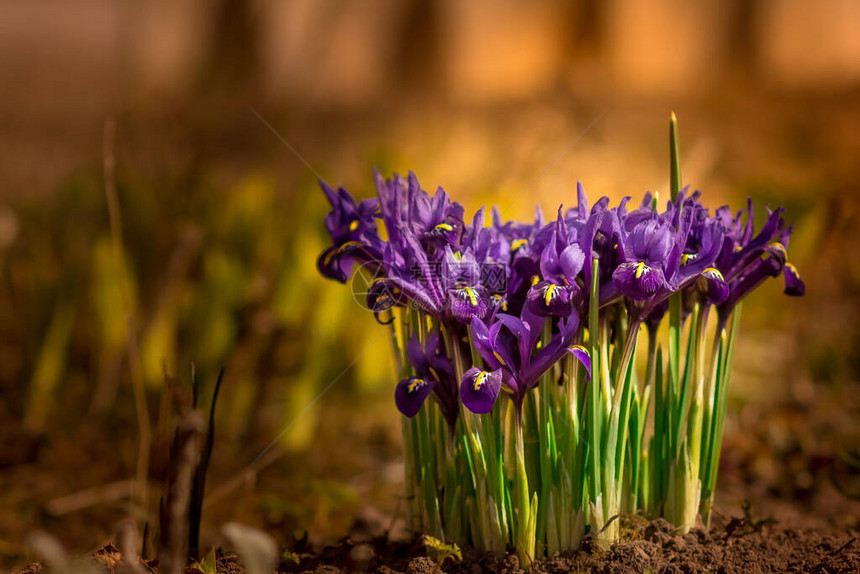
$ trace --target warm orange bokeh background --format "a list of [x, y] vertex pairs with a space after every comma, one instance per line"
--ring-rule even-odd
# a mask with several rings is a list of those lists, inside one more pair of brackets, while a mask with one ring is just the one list
[[[668, 189], [668, 113], [680, 117], [684, 181], [704, 191], [705, 204], [785, 204], [797, 229], [788, 254], [806, 279], [808, 294], [802, 301], [783, 298], [777, 281], [761, 290], [746, 308], [727, 430], [722, 506], [730, 514], [744, 497], [790, 521], [803, 512], [822, 523], [857, 526], [857, 508], [833, 486], [858, 477], [837, 458], [858, 445], [860, 342], [858, 195], [860, 144], [860, 4], [851, 0], [610, 1], [298, 0], [216, 1], [0, 0], [0, 434], [0, 565], [22, 562], [28, 530], [45, 528], [78, 552], [105, 541], [130, 510], [123, 482], [134, 476], [137, 439], [125, 320], [130, 305], [154, 425], [163, 389], [162, 366], [183, 378], [194, 360], [208, 389], [219, 365], [229, 367], [209, 487], [216, 488], [241, 470], [286, 427], [276, 447], [286, 453], [252, 481], [214, 501], [204, 517], [209, 542], [217, 525], [233, 518], [267, 526], [284, 540], [304, 527], [323, 540], [342, 535], [354, 516], [388, 525], [401, 488], [398, 416], [390, 399], [391, 371], [384, 343], [364, 352], [379, 330], [343, 289], [315, 277], [325, 206], [313, 172], [362, 196], [373, 194], [371, 169], [417, 173], [427, 190], [442, 185], [470, 210], [497, 202], [507, 217], [530, 217], [537, 202], [549, 213], [574, 201], [575, 181], [582, 181], [592, 200]], [[105, 124], [115, 121], [118, 194], [124, 226], [125, 272], [112, 261], [102, 168]], [[55, 500], [94, 487], [121, 484], [71, 512]], [[357, 363], [329, 390], [328, 384], [358, 356]], [[130, 283], [125, 304], [116, 290]], [[162, 465], [153, 455], [153, 482]]]

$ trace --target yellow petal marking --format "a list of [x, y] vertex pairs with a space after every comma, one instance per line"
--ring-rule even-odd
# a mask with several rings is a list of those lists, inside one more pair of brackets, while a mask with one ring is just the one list
[[489, 373], [485, 371], [481, 371], [476, 375], [474, 382], [474, 390], [479, 391], [481, 386], [485, 383], [489, 375]]
[[703, 271], [703, 275], [711, 276], [720, 280], [725, 280], [721, 272], [715, 268], [709, 267]]
[[503, 311], [507, 311], [508, 305], [507, 307], [507, 302], [503, 299], [501, 295], [497, 294], [495, 294], [491, 296], [500, 303], [501, 308]]
[[545, 302], [546, 306], [549, 306], [553, 297], [554, 292], [558, 286], [554, 284], [550, 284], [546, 289], [545, 298]]
[[350, 247], [356, 246], [360, 246], [362, 244], [356, 241], [349, 241], [340, 246], [338, 250], [339, 253], [341, 253], [346, 249]]
[[469, 287], [464, 287], [462, 290], [468, 297], [472, 306], [475, 307], [478, 305], [477, 294], [473, 288]]
[[770, 246], [782, 253], [783, 257], [787, 257], [787, 251], [784, 245], [777, 241], [775, 241], [770, 244]]

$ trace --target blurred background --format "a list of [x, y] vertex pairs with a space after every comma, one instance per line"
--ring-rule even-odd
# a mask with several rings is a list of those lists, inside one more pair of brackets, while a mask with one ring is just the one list
[[[193, 362], [202, 404], [207, 406], [220, 367], [225, 366], [204, 515], [203, 544], [229, 519], [266, 527], [282, 542], [308, 531], [312, 541], [333, 541], [357, 526], [376, 531], [400, 524], [402, 480], [399, 416], [391, 400], [394, 378], [385, 332], [353, 300], [347, 288], [318, 278], [314, 261], [326, 242], [322, 219], [329, 208], [315, 181], [319, 176], [362, 197], [374, 194], [372, 167], [386, 174], [414, 170], [429, 191], [441, 185], [470, 211], [495, 202], [507, 218], [529, 218], [538, 202], [547, 214], [575, 202], [575, 182], [580, 179], [592, 200], [668, 189], [668, 117], [672, 110], [680, 117], [684, 182], [703, 190], [706, 205], [785, 205], [796, 230], [788, 253], [808, 284], [805, 299], [785, 299], [779, 281], [763, 287], [746, 306], [731, 393], [717, 509], [737, 516], [741, 499], [751, 499], [754, 513], [797, 526], [858, 528], [860, 471], [845, 460], [860, 449], [860, 189], [860, 3], [850, 0], [603, 1], [445, 0], [149, 0], [0, 0], [0, 568], [26, 563], [25, 534], [36, 528], [53, 533], [72, 551], [88, 552], [111, 538], [121, 520], [155, 513], [175, 416], [171, 405], [191, 387]], [[149, 428], [149, 503], [142, 508], [134, 490], [141, 428]]]

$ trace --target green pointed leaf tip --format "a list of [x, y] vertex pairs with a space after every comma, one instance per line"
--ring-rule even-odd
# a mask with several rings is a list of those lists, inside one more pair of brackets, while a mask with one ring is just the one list
[[214, 547], [202, 560], [193, 562], [192, 567], [197, 569], [205, 574], [216, 574], [216, 552]]
[[682, 186], [681, 181], [680, 151], [679, 147], [678, 120], [674, 112], [672, 112], [670, 118], [670, 196], [672, 201], [675, 202]]

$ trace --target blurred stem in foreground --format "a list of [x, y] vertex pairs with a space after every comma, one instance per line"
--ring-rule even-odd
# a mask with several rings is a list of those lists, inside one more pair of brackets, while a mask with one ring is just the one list
[[[128, 353], [139, 433], [139, 440], [137, 462], [135, 498], [141, 510], [148, 516], [148, 482], [149, 455], [152, 438], [151, 423], [150, 423], [136, 331], [136, 323], [130, 295], [130, 287], [124, 275], [120, 274], [119, 289], [127, 325]], [[116, 131], [116, 122], [114, 118], [109, 118], [104, 125], [103, 150], [104, 181], [109, 217], [115, 266], [118, 269], [125, 269], [125, 255], [123, 246], [121, 213], [116, 186], [115, 168], [116, 164], [114, 152]]]

